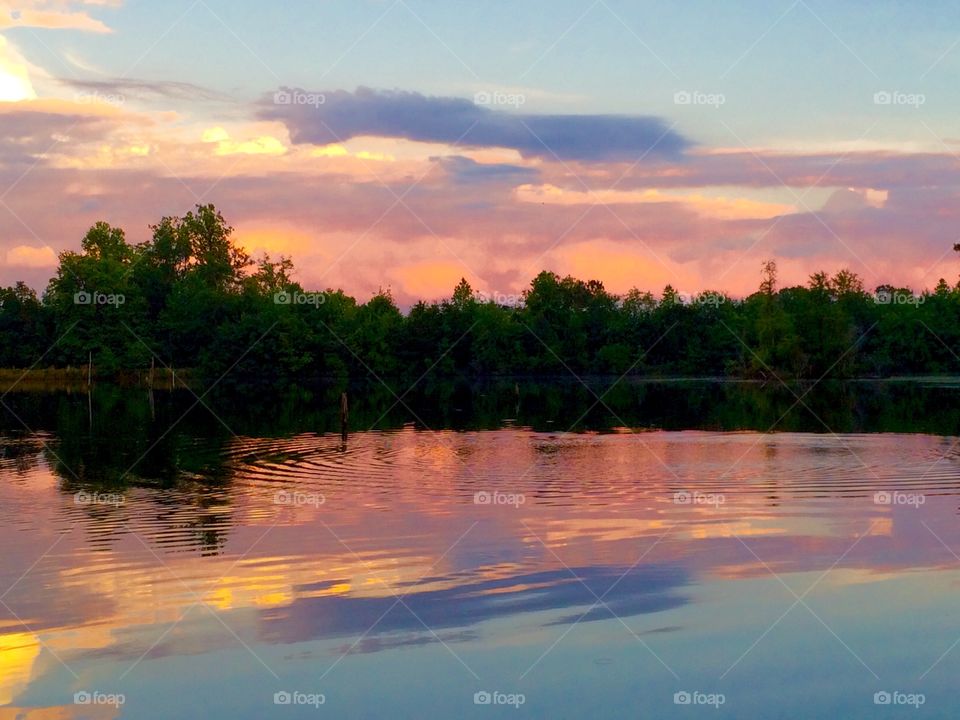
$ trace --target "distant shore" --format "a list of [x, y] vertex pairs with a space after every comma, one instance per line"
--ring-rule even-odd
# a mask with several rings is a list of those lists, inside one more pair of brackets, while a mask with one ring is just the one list
[[[85, 392], [90, 384], [164, 391], [204, 387], [204, 380], [195, 369], [172, 369], [163, 368], [127, 370], [109, 374], [88, 373], [87, 367], [68, 367], [64, 368], [0, 368], [0, 395], [12, 392]], [[781, 381], [789, 385], [808, 385], [821, 382], [917, 383], [951, 385], [960, 385], [960, 375], [901, 375], [885, 377], [867, 376], [845, 378], [785, 377], [691, 376], [640, 374], [621, 376], [613, 374], [558, 375], [529, 374], [521, 375], [444, 376], [437, 379], [475, 383], [495, 382], [576, 383], [580, 381], [612, 384], [616, 382], [647, 383], [742, 383], [756, 385], [780, 385]], [[317, 384], [342, 383], [354, 384], [358, 381], [339, 376], [320, 376], [314, 379]], [[388, 376], [383, 379], [392, 385], [398, 382], [401, 386], [407, 379]], [[379, 382], [372, 378], [358, 382]], [[209, 379], [207, 384], [213, 383], [216, 379]]]
[[86, 389], [90, 383], [103, 383], [126, 387], [139, 387], [166, 390], [188, 387], [195, 379], [195, 373], [189, 370], [160, 368], [122, 371], [105, 376], [100, 376], [84, 367], [68, 367], [64, 368], [34, 368], [28, 369], [0, 368], [0, 394], [21, 391], [81, 391]]

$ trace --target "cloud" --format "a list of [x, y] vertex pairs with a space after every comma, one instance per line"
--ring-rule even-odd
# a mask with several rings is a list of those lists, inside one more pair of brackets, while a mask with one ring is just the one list
[[710, 197], [699, 193], [687, 194], [670, 194], [654, 189], [627, 191], [612, 189], [590, 191], [565, 189], [552, 185], [537, 185], [525, 184], [516, 188], [515, 195], [518, 201], [554, 205], [624, 205], [644, 203], [682, 203], [703, 216], [728, 219], [770, 218], [795, 212], [797, 207], [788, 204], [764, 202], [748, 198]]
[[101, 33], [111, 33], [111, 29], [101, 21], [92, 17], [83, 10], [75, 9], [91, 6], [115, 6], [120, 3], [103, 0], [78, 0], [71, 2], [64, 0], [18, 0], [14, 3], [7, 0], [0, 0], [0, 29], [23, 27], [54, 29], [70, 29]]
[[745, 187], [774, 187], [809, 188], [850, 187], [873, 188], [958, 186], [960, 169], [960, 158], [951, 153], [901, 153], [870, 151], [793, 154], [745, 151], [716, 153], [695, 153], [688, 155], [683, 164], [667, 162], [642, 163], [632, 167], [611, 166], [596, 174], [595, 181], [601, 184], [615, 180], [620, 187], [695, 187], [733, 185]]
[[267, 135], [259, 136], [249, 140], [239, 141], [232, 139], [226, 130], [219, 126], [206, 129], [202, 135], [202, 142], [215, 144], [215, 154], [220, 155], [234, 155], [238, 154], [255, 155], [280, 155], [286, 153], [286, 147], [276, 138]]
[[[685, 605], [689, 600], [683, 592], [690, 580], [690, 571], [678, 565], [651, 564], [638, 567], [581, 566], [571, 569], [548, 569], [517, 573], [507, 577], [484, 577], [480, 573], [466, 581], [459, 572], [460, 582], [453, 587], [441, 576], [435, 579], [439, 589], [410, 587], [404, 595], [410, 613], [390, 613], [392, 596], [347, 594], [311, 595], [296, 598], [282, 609], [268, 608], [260, 612], [259, 638], [268, 643], [282, 643], [306, 639], [349, 636], [376, 626], [379, 633], [391, 633], [393, 637], [422, 629], [424, 624], [433, 629], [469, 628], [479, 623], [522, 614], [551, 612], [563, 618], [572, 609], [588, 603], [601, 592], [618, 617], [633, 617], [655, 613]], [[570, 575], [575, 571], [578, 582], [571, 581]], [[587, 620], [600, 619], [588, 615]]]
[[[756, 289], [760, 259], [778, 257], [783, 283], [803, 282], [812, 271], [850, 266], [872, 287], [881, 282], [930, 287], [940, 275], [955, 276], [950, 264], [960, 205], [955, 159], [948, 155], [867, 153], [800, 155], [705, 152], [701, 147], [677, 163], [662, 158], [642, 163], [624, 177], [630, 161], [586, 164], [524, 158], [521, 150], [493, 147], [452, 152], [442, 145], [361, 135], [341, 145], [290, 144], [283, 122], [177, 124], [99, 103], [37, 100], [0, 104], [0, 187], [14, 186], [5, 201], [16, 215], [0, 212], [0, 285], [24, 278], [40, 289], [49, 277], [49, 271], [1, 262], [14, 247], [48, 245], [55, 250], [76, 249], [86, 228], [101, 218], [125, 227], [132, 242], [146, 239], [148, 222], [188, 209], [199, 199], [216, 203], [251, 251], [291, 254], [305, 287], [340, 287], [361, 298], [389, 284], [405, 307], [417, 299], [447, 296], [461, 275], [477, 288], [511, 294], [521, 291], [542, 268], [603, 280], [611, 291], [623, 292], [635, 285], [656, 291], [668, 282], [690, 293], [706, 287], [742, 295]], [[765, 165], [786, 182], [811, 185], [827, 172], [816, 192], [797, 202]]]
[[20, 53], [4, 38], [0, 35], [0, 102], [17, 102], [22, 100], [35, 98], [36, 94], [30, 80], [26, 61]]
[[38, 269], [47, 268], [55, 268], [59, 260], [54, 250], [48, 246], [38, 247], [22, 245], [11, 248], [6, 253], [6, 262], [9, 266]]
[[76, 89], [84, 93], [135, 98], [146, 100], [155, 98], [192, 101], [231, 102], [230, 96], [189, 82], [165, 81], [158, 81], [130, 78], [111, 78], [103, 80], [81, 80], [69, 78], [57, 78], [59, 83]]
[[879, 209], [883, 207], [889, 196], [889, 191], [880, 191], [867, 188], [862, 189], [852, 188], [839, 188], [833, 192], [821, 209], [822, 213], [833, 215], [860, 211], [871, 207]]
[[[740, 295], [755, 291], [761, 259], [779, 257], [782, 283], [804, 282], [811, 272], [850, 266], [872, 287], [882, 282], [931, 287], [941, 274], [952, 275], [950, 252], [960, 211], [958, 192], [922, 190], [891, 192], [883, 208], [852, 206], [831, 215], [798, 212], [775, 218], [728, 219], [705, 216], [695, 204], [680, 202], [638, 202], [608, 207], [520, 202], [511, 191], [514, 182], [452, 184], [443, 172], [429, 175], [397, 205], [411, 179], [359, 183], [351, 176], [323, 173], [191, 174], [168, 175], [160, 168], [81, 170], [40, 164], [20, 180], [4, 201], [30, 225], [30, 234], [12, 214], [0, 212], [0, 285], [25, 278], [41, 289], [50, 274], [4, 263], [5, 252], [17, 246], [49, 244], [54, 250], [75, 249], [87, 228], [101, 218], [125, 228], [132, 243], [148, 237], [147, 224], [164, 215], [186, 211], [201, 197], [218, 205], [250, 251], [291, 254], [304, 287], [341, 287], [358, 297], [367, 297], [379, 287], [391, 284], [400, 303], [447, 296], [461, 275], [478, 288], [517, 294], [541, 268], [603, 280], [614, 293], [636, 286], [656, 290], [668, 283], [691, 292], [707, 287]], [[0, 186], [10, 186], [23, 174], [22, 169], [0, 167]], [[275, 163], [276, 156], [237, 156]], [[55, 209], [49, 205], [52, 192], [59, 197]]]
[[537, 177], [540, 172], [536, 169], [508, 163], [482, 163], [470, 158], [462, 156], [448, 156], [444, 157], [433, 157], [429, 159], [439, 164], [454, 183], [481, 183], [493, 181], [510, 181], [525, 182]]
[[[6, 104], [0, 103], [0, 118], [4, 131], [0, 139], [0, 157], [4, 166], [18, 166], [49, 162], [51, 153], [59, 148], [73, 148], [76, 143], [106, 137], [112, 127], [107, 119], [93, 115], [71, 114], [23, 108], [28, 103]], [[12, 107], [17, 111], [7, 111]]]
[[356, 158], [363, 161], [386, 162], [392, 162], [396, 160], [395, 156], [391, 154], [365, 150], [360, 150], [355, 152], [340, 144], [333, 144], [315, 148], [309, 152], [311, 157], [334, 158]]
[[[497, 147], [517, 150], [523, 157], [591, 162], [618, 160], [634, 162], [645, 156], [676, 159], [693, 144], [659, 118], [647, 116], [591, 115], [543, 115], [512, 113], [480, 106], [467, 99], [448, 97], [429, 97], [416, 92], [382, 91], [361, 87], [354, 92], [342, 90], [309, 94], [299, 89], [284, 88], [276, 95], [261, 102], [260, 117], [284, 121], [294, 143], [332, 144], [362, 135], [395, 138], [468, 147]], [[299, 104], [298, 98], [312, 101]], [[277, 97], [287, 102], [276, 103]]]
[[465, 277], [476, 289], [483, 285], [483, 280], [472, 273], [460, 263], [452, 260], [425, 260], [411, 265], [402, 265], [390, 271], [390, 277], [396, 279], [404, 297], [445, 297], [456, 285], [460, 279]]

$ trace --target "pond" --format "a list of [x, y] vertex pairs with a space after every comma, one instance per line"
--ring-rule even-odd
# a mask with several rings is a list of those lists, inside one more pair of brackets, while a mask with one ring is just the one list
[[3, 398], [0, 457], [0, 718], [382, 718], [686, 718], [781, 718], [953, 717], [960, 648], [957, 594], [960, 587], [960, 388], [950, 381], [852, 383], [794, 387], [722, 382], [621, 382], [600, 379], [584, 384], [509, 382], [428, 386], [409, 393], [351, 385], [350, 433], [343, 439], [338, 423], [339, 388], [282, 394], [155, 393], [102, 386], [90, 393], [11, 393]]

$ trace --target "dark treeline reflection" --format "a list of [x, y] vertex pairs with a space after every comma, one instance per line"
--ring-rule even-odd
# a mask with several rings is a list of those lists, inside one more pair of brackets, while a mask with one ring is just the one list
[[[370, 431], [463, 431], [523, 428], [549, 433], [671, 430], [926, 433], [944, 435], [960, 434], [960, 383], [911, 381], [827, 382], [786, 386], [776, 383], [716, 381], [646, 381], [635, 379], [591, 378], [584, 384], [573, 381], [451, 381], [423, 383], [408, 390], [375, 383], [332, 384], [310, 390], [292, 389], [278, 394], [221, 392], [156, 391], [97, 384], [91, 392], [8, 393], [0, 419], [0, 477], [6, 482], [19, 483], [43, 461], [53, 470], [65, 499], [85, 493], [106, 493], [107, 502], [70, 502], [68, 515], [86, 515], [91, 544], [98, 548], [110, 548], [134, 526], [160, 543], [195, 546], [206, 554], [218, 554], [230, 535], [241, 488], [234, 487], [233, 478], [259, 460], [256, 440], [308, 434], [335, 436], [333, 450], [350, 451], [352, 434]], [[348, 437], [341, 440], [340, 393], [347, 392], [350, 402]], [[149, 513], [133, 496], [149, 489]], [[114, 507], [109, 503], [112, 496], [125, 498]]]
[[339, 397], [346, 390], [350, 400], [349, 432], [396, 430], [408, 426], [421, 430], [474, 430], [522, 427], [551, 432], [609, 431], [625, 427], [637, 430], [793, 431], [822, 433], [915, 432], [948, 435], [960, 433], [960, 385], [933, 382], [827, 381], [815, 385], [717, 381], [650, 381], [598, 379], [581, 382], [553, 381], [428, 382], [409, 390], [375, 383], [331, 385], [311, 390], [295, 389], [276, 394], [194, 394], [189, 391], [156, 392], [105, 385], [96, 386], [91, 393], [13, 393], [4, 398], [9, 410], [0, 415], [0, 431], [5, 437], [2, 459], [15, 460], [20, 469], [30, 466], [30, 456], [43, 452], [68, 489], [145, 483], [155, 487], [174, 487], [186, 479], [209, 484], [225, 484], [231, 475], [230, 463], [245, 460], [231, 457], [227, 447], [234, 435], [250, 437], [281, 437], [302, 433], [337, 434], [341, 431]]

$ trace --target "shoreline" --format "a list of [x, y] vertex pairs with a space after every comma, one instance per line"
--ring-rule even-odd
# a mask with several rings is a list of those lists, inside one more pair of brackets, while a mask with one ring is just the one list
[[[203, 385], [204, 380], [192, 369], [177, 369], [172, 371], [165, 368], [122, 371], [111, 375], [94, 375], [88, 379], [87, 368], [82, 367], [35, 369], [0, 368], [0, 396], [14, 392], [85, 392], [92, 386], [103, 386], [161, 391], [184, 390]], [[576, 377], [568, 374], [512, 375], [445, 375], [432, 381], [479, 383], [514, 382], [541, 383], [573, 383], [624, 382], [638, 384], [705, 383], [802, 386], [824, 382], [863, 383], [931, 383], [960, 386], [960, 375], [899, 375], [886, 377], [866, 376], [839, 378], [769, 377], [707, 376], [586, 374]], [[290, 382], [290, 387], [313, 387], [319, 385], [377, 383], [375, 378], [354, 379], [342, 376], [330, 375], [312, 378], [300, 383]], [[405, 377], [383, 376], [384, 380], [405, 382], [410, 379]]]

